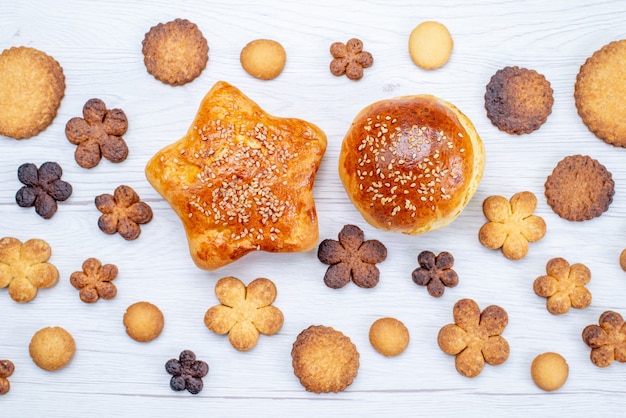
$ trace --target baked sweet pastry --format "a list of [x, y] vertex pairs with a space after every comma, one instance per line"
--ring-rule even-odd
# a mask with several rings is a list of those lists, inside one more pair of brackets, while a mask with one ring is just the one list
[[384, 100], [369, 105], [358, 113], [344, 138], [339, 158], [339, 173], [347, 194], [368, 223], [377, 228], [411, 234], [419, 234], [446, 226], [460, 214], [473, 196], [482, 177], [485, 161], [485, 153], [483, 144], [471, 121], [453, 105], [431, 95], [416, 95]]
[[277, 41], [266, 39], [258, 39], [250, 42], [243, 48], [240, 54], [240, 62], [244, 70], [252, 76], [262, 80], [268, 80], [276, 78], [283, 71], [286, 61], [286, 52], [283, 46]]
[[480, 228], [478, 236], [480, 243], [490, 249], [500, 249], [506, 258], [513, 260], [519, 260], [527, 255], [530, 242], [536, 242], [545, 236], [547, 228], [544, 219], [533, 214], [537, 205], [537, 197], [531, 192], [525, 191], [514, 194], [509, 201], [504, 196], [488, 196], [483, 203], [483, 213], [489, 221]]
[[486, 87], [486, 92], [484, 97], [487, 114], [493, 125], [499, 129], [510, 134], [526, 134], [534, 131], [544, 124], [551, 113], [554, 100], [551, 85], [545, 76], [534, 70], [512, 66], [498, 70], [491, 78]]
[[220, 304], [212, 307], [205, 313], [204, 322], [208, 329], [218, 334], [227, 334], [232, 347], [240, 351], [248, 351], [255, 347], [261, 334], [268, 335], [276, 334], [282, 327], [284, 320], [282, 312], [276, 307], [272, 305], [277, 295], [276, 285], [271, 280], [264, 278], [258, 278], [246, 285], [235, 277], [226, 277], [221, 279], [216, 283], [215, 292]]
[[421, 23], [413, 29], [409, 37], [408, 45], [411, 58], [416, 65], [424, 69], [429, 70], [437, 69], [447, 63], [452, 53], [454, 43], [451, 35], [446, 26], [439, 22], [433, 21], [426, 21]]
[[165, 367], [166, 372], [172, 376], [170, 379], [170, 388], [175, 391], [180, 391], [185, 390], [194, 395], [199, 393], [203, 388], [203, 382], [202, 378], [208, 374], [209, 368], [208, 364], [201, 360], [197, 360], [194, 352], [190, 350], [183, 350], [180, 354], [178, 359], [171, 359], [166, 362]]
[[602, 368], [607, 367], [615, 361], [622, 363], [626, 363], [626, 324], [621, 314], [614, 311], [609, 310], [602, 313], [599, 318], [598, 323], [589, 325], [584, 328], [582, 334], [582, 338], [585, 344], [591, 348], [590, 357], [591, 362], [595, 365]]
[[39, 367], [48, 371], [55, 371], [64, 367], [70, 362], [74, 355], [76, 349], [75, 342], [72, 336], [68, 331], [61, 327], [56, 326], [54, 327], [48, 327], [41, 329], [34, 334], [29, 345], [29, 353], [34, 363]]
[[150, 29], [142, 42], [142, 52], [144, 56], [144, 63], [148, 72], [163, 83], [175, 86], [183, 85], [197, 78], [205, 68], [207, 64], [209, 47], [207, 42], [197, 25], [186, 19], [177, 19], [164, 23], [160, 23]]
[[89, 258], [82, 263], [82, 271], [76, 271], [71, 274], [70, 279], [70, 284], [79, 291], [79, 296], [82, 301], [86, 303], [95, 303], [101, 298], [106, 300], [114, 298], [117, 293], [117, 287], [111, 282], [118, 276], [118, 267], [112, 264], [107, 264], [103, 265], [97, 258]]
[[351, 279], [358, 286], [364, 288], [372, 288], [379, 283], [380, 272], [376, 264], [385, 260], [387, 256], [387, 249], [379, 240], [365, 240], [363, 231], [355, 225], [345, 225], [338, 235], [338, 240], [326, 239], [321, 242], [318, 248], [318, 259], [329, 266], [324, 276], [324, 282], [329, 288], [338, 289], [349, 283]]
[[316, 210], [312, 191], [316, 172], [326, 149], [326, 136], [316, 125], [299, 119], [275, 117], [267, 113], [235, 87], [225, 82], [217, 82], [205, 96], [191, 126], [183, 138], [157, 152], [146, 164], [146, 177], [152, 185], [168, 202], [181, 219], [187, 236], [191, 257], [199, 268], [211, 270], [227, 265], [252, 251], [286, 252], [307, 251], [315, 247], [319, 236]]
[[536, 385], [544, 391], [553, 391], [559, 389], [566, 382], [569, 372], [569, 368], [567, 363], [563, 356], [557, 353], [551, 352], [547, 352], [536, 356], [531, 365], [531, 376]]
[[589, 130], [602, 140], [615, 146], [626, 147], [626, 122], [624, 118], [624, 97], [626, 97], [626, 86], [623, 75], [623, 64], [626, 57], [626, 40], [618, 40], [605, 45], [597, 51], [592, 54], [580, 68], [574, 87], [574, 97], [578, 113]]
[[38, 134], [49, 126], [55, 118], [65, 91], [65, 78], [62, 67], [55, 59], [43, 52], [34, 48], [21, 46], [7, 49], [0, 54], [0, 106], [0, 134], [18, 139], [30, 138]]
[[347, 336], [331, 327], [319, 325], [308, 327], [297, 336], [292, 348], [292, 364], [294, 373], [306, 390], [314, 393], [341, 392], [352, 383], [358, 372], [359, 364], [359, 354], [355, 346]]
[[418, 256], [419, 267], [413, 270], [412, 275], [412, 279], [417, 285], [426, 286], [428, 293], [433, 297], [441, 297], [444, 293], [446, 287], [450, 288], [455, 287], [458, 283], [458, 275], [452, 268], [454, 264], [454, 257], [450, 253], [445, 251], [436, 255], [430, 251], [422, 251]]
[[334, 42], [330, 47], [330, 52], [333, 58], [330, 64], [330, 70], [333, 75], [338, 76], [344, 75], [351, 80], [358, 80], [362, 78], [364, 73], [363, 70], [373, 65], [373, 57], [371, 53], [363, 50], [363, 43], [360, 39], [352, 38], [345, 43], [339, 42]]
[[29, 163], [24, 163], [18, 168], [17, 175], [18, 179], [24, 186], [19, 189], [15, 197], [16, 203], [21, 207], [30, 207], [34, 206], [36, 213], [45, 219], [50, 219], [56, 212], [58, 208], [57, 202], [67, 200], [71, 196], [73, 189], [70, 183], [61, 180], [62, 172], [61, 166], [55, 162], [45, 162], [38, 169], [36, 165]]
[[601, 215], [607, 210], [612, 202], [615, 191], [615, 185], [611, 174], [603, 164], [588, 156], [574, 155], [563, 158], [556, 166], [545, 182], [545, 194], [547, 202], [554, 212], [563, 218], [572, 221], [583, 221], [592, 219]]
[[127, 334], [133, 339], [139, 342], [147, 342], [151, 341], [159, 336], [164, 326], [164, 317], [160, 309], [155, 305], [149, 302], [141, 301], [133, 304], [128, 307], [123, 317], [123, 322]]
[[151, 207], [146, 203], [142, 201], [136, 192], [130, 186], [120, 185], [115, 190], [113, 194], [103, 194], [96, 197], [94, 201], [96, 207], [102, 214], [98, 220], [98, 226], [102, 232], [109, 234], [113, 234], [117, 232], [126, 240], [133, 240], [138, 238], [141, 232], [140, 225], [148, 223], [152, 220], [153, 214]]
[[583, 309], [588, 307], [591, 303], [592, 299], [592, 293], [585, 287], [591, 281], [591, 272], [584, 264], [578, 263], [571, 265], [563, 258], [558, 257], [549, 260], [546, 266], [546, 275], [541, 276], [536, 279], [533, 284], [533, 289], [537, 295], [546, 298], [546, 307], [549, 312], [554, 315], [566, 314], [571, 308]]
[[14, 364], [9, 360], [0, 360], [0, 395], [3, 395], [9, 392], [10, 388], [10, 381], [7, 379], [14, 373]]
[[20, 303], [29, 302], [36, 297], [40, 288], [48, 288], [54, 286], [58, 281], [59, 273], [55, 266], [47, 262], [52, 254], [51, 248], [46, 241], [39, 239], [31, 239], [23, 243], [18, 239], [10, 237], [5, 237], [0, 240], [0, 288], [8, 287], [8, 293], [13, 300]]
[[369, 340], [376, 351], [385, 356], [396, 356], [404, 352], [409, 342], [409, 332], [405, 325], [400, 321], [394, 318], [385, 317], [377, 319], [370, 327], [369, 334]]

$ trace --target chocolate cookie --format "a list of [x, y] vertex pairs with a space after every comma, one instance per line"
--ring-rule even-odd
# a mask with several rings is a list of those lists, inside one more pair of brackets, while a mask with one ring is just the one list
[[589, 130], [602, 140], [615, 146], [626, 147], [626, 124], [623, 110], [626, 103], [626, 82], [624, 82], [623, 69], [626, 58], [626, 40], [612, 42], [604, 46], [593, 54], [581, 67], [576, 79], [574, 97], [578, 113]]
[[529, 133], [536, 130], [544, 123], [551, 112], [553, 103], [553, 91], [550, 84], [543, 75], [535, 71], [515, 66], [516, 67], [506, 67], [496, 72], [492, 77], [486, 87], [485, 100], [485, 106], [488, 117], [497, 128], [511, 134], [520, 134]]
[[560, 216], [571, 221], [585, 221], [599, 216], [607, 210], [613, 199], [614, 191], [614, 182], [611, 174], [602, 164], [588, 156], [575, 155], [566, 157], [558, 163], [545, 183], [545, 193], [548, 203], [554, 211]]
[[149, 30], [142, 43], [142, 51], [144, 55], [144, 62], [148, 72], [164, 83], [176, 86], [185, 84], [195, 79], [203, 71], [207, 64], [209, 47], [207, 42], [197, 25], [185, 19], [176, 19], [165, 24], [160, 23]]

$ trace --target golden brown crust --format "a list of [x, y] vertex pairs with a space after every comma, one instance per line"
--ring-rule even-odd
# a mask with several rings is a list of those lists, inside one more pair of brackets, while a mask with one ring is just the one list
[[151, 341], [159, 336], [164, 326], [164, 316], [158, 307], [148, 302], [143, 301], [134, 303], [128, 307], [123, 317], [123, 323], [126, 329], [127, 334], [133, 339], [139, 342], [147, 342]]
[[626, 40], [618, 40], [604, 46], [587, 59], [580, 69], [576, 79], [574, 97], [578, 113], [589, 130], [602, 140], [615, 146], [626, 147], [626, 122], [623, 111], [626, 92], [626, 85], [623, 74], [624, 61], [626, 57]]
[[488, 117], [495, 126], [499, 129], [511, 134], [520, 134], [529, 133], [537, 129], [546, 121], [552, 110], [553, 100], [553, 91], [550, 84], [543, 75], [535, 71], [515, 66], [516, 67], [505, 67], [494, 74], [487, 85], [484, 99]]
[[349, 197], [366, 220], [374, 227], [411, 234], [418, 234], [446, 226], [458, 216], [474, 194], [482, 176], [485, 160], [484, 147], [470, 120], [451, 104], [429, 95], [399, 97], [374, 103], [359, 112], [344, 138], [339, 159], [339, 174]]
[[164, 83], [176, 86], [185, 84], [195, 79], [204, 69], [208, 61], [208, 44], [197, 25], [185, 19], [176, 19], [165, 24], [160, 23], [149, 30], [142, 42], [142, 52], [144, 56], [144, 62], [148, 72]]
[[319, 234], [313, 192], [314, 178], [326, 148], [326, 136], [316, 125], [299, 119], [274, 117], [264, 111], [236, 88], [224, 82], [218, 82], [206, 95], [190, 128], [183, 138], [159, 151], [146, 165], [146, 177], [152, 185], [169, 203], [181, 219], [186, 232], [192, 258], [198, 267], [211, 270], [227, 265], [252, 251], [284, 252], [307, 251], [315, 247]]
[[568, 377], [569, 368], [567, 363], [564, 358], [560, 354], [552, 352], [547, 352], [539, 355], [534, 359], [531, 365], [531, 376], [536, 385], [543, 390], [548, 391], [553, 391], [559, 389], [566, 381]]
[[352, 383], [357, 374], [359, 366], [359, 354], [354, 344], [341, 332], [329, 327], [319, 325], [309, 327], [301, 332], [294, 343], [292, 349], [292, 365], [296, 376], [307, 391], [316, 393], [337, 392], [342, 391]]
[[385, 356], [396, 356], [404, 352], [409, 342], [409, 332], [405, 325], [400, 321], [394, 318], [385, 317], [377, 320], [370, 326], [369, 335], [370, 342], [376, 351]]
[[62, 68], [55, 59], [41, 51], [28, 47], [13, 47], [3, 51], [0, 55], [0, 107], [0, 135], [4, 135], [18, 139], [28, 138], [36, 135], [48, 127], [56, 116], [65, 91], [65, 79]]
[[36, 332], [32, 338], [29, 347], [29, 353], [34, 363], [39, 367], [48, 371], [55, 371], [67, 365], [71, 360], [75, 352], [75, 342], [71, 334], [63, 328], [59, 327], [46, 327]]
[[238, 279], [234, 277], [226, 277], [219, 280], [215, 287], [215, 292], [221, 304], [213, 306], [205, 313], [204, 322], [208, 329], [219, 334], [228, 334], [231, 345], [239, 351], [248, 351], [255, 347], [261, 334], [272, 335], [278, 332], [282, 327], [284, 320], [282, 312], [272, 304], [277, 296], [277, 289], [270, 279], [260, 278], [253, 280], [247, 287]]
[[561, 217], [571, 221], [585, 221], [599, 216], [607, 210], [612, 202], [615, 191], [611, 173], [598, 161], [588, 156], [575, 155], [566, 157], [559, 162], [547, 179], [545, 185], [545, 194], [548, 203], [555, 213]]

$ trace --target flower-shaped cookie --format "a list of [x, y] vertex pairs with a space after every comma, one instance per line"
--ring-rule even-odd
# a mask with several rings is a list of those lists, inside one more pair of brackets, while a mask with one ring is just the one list
[[33, 164], [29, 163], [22, 164], [18, 169], [17, 175], [20, 182], [25, 185], [16, 193], [16, 203], [21, 207], [29, 207], [34, 206], [36, 213], [45, 219], [49, 219], [57, 212], [57, 201], [65, 201], [72, 195], [72, 186], [68, 183], [60, 179], [62, 175], [62, 168], [55, 162], [46, 162], [38, 168]]
[[114, 163], [122, 162], [127, 158], [129, 150], [122, 136], [128, 130], [128, 121], [124, 112], [120, 109], [107, 109], [105, 103], [99, 99], [91, 99], [83, 106], [83, 118], [77, 117], [70, 119], [66, 125], [65, 132], [67, 139], [77, 146], [75, 153], [75, 160], [82, 168], [91, 168], [99, 164], [102, 157]]
[[591, 281], [591, 272], [585, 265], [578, 263], [570, 266], [568, 262], [562, 258], [553, 258], [547, 264], [546, 269], [547, 275], [538, 277], [534, 282], [533, 287], [536, 294], [543, 297], [547, 298], [546, 306], [549, 312], [555, 315], [567, 313], [571, 307], [583, 309], [590, 305], [592, 298], [590, 291], [584, 286]]
[[590, 358], [593, 364], [599, 367], [606, 367], [613, 363], [615, 360], [622, 363], [626, 362], [626, 326], [622, 317], [619, 313], [612, 311], [606, 311], [599, 317], [599, 325], [589, 325], [585, 327], [582, 333], [582, 339], [591, 349]]
[[330, 265], [325, 274], [324, 281], [327, 286], [335, 289], [339, 289], [349, 283], [351, 278], [359, 287], [371, 288], [377, 285], [380, 273], [375, 264], [384, 261], [387, 255], [386, 247], [380, 242], [376, 240], [364, 240], [364, 232], [355, 225], [345, 225], [338, 235], [338, 240], [325, 239], [320, 244], [318, 250], [318, 257], [321, 262]]
[[533, 215], [537, 205], [537, 199], [533, 193], [525, 191], [516, 194], [508, 201], [503, 196], [489, 196], [483, 203], [483, 212], [489, 221], [480, 228], [479, 235], [479, 241], [486, 247], [490, 249], [501, 249], [504, 256], [512, 260], [518, 260], [526, 256], [529, 247], [528, 243], [540, 240], [546, 234], [546, 224], [541, 217]]
[[476, 302], [470, 299], [460, 299], [454, 306], [453, 310], [454, 324], [445, 325], [438, 334], [438, 344], [445, 353], [455, 355], [455, 365], [458, 372], [467, 377], [475, 377], [479, 375], [486, 363], [492, 365], [500, 365], [506, 361], [510, 352], [509, 344], [501, 335], [508, 323], [508, 316], [505, 310], [498, 306], [494, 305], [489, 306], [481, 312]]
[[98, 226], [105, 234], [113, 234], [117, 232], [126, 240], [135, 240], [140, 234], [141, 230], [139, 224], [147, 224], [152, 218], [153, 214], [149, 205], [141, 201], [136, 192], [129, 186], [121, 185], [116, 188], [113, 195], [109, 194], [98, 195], [95, 199], [95, 204], [98, 210], [103, 213], [98, 220]]
[[231, 345], [239, 351], [248, 351], [256, 345], [260, 334], [273, 335], [281, 329], [284, 320], [282, 312], [277, 308], [271, 305], [277, 296], [277, 291], [273, 282], [264, 278], [255, 279], [246, 287], [240, 280], [234, 277], [225, 277], [218, 281], [215, 288], [216, 295], [221, 304], [211, 307], [206, 313], [204, 319], [205, 325], [212, 331], [218, 334], [228, 334]]
[[6, 394], [10, 389], [10, 383], [8, 379], [14, 372], [14, 364], [9, 360], [0, 360], [0, 395]]
[[330, 52], [333, 58], [330, 64], [330, 70], [333, 75], [337, 76], [346, 75], [349, 79], [358, 80], [362, 78], [364, 69], [373, 66], [373, 56], [368, 52], [363, 51], [363, 41], [352, 37], [346, 44], [339, 42], [331, 43]]
[[100, 298], [107, 299], [111, 299], [115, 297], [117, 293], [116, 286], [111, 282], [118, 276], [118, 268], [112, 264], [108, 264], [102, 265], [100, 261], [95, 258], [89, 258], [82, 263], [82, 271], [73, 272], [70, 277], [70, 282], [72, 286], [79, 290], [79, 295], [81, 300], [86, 303], [96, 303]]
[[170, 380], [170, 388], [175, 391], [181, 391], [186, 389], [192, 394], [198, 394], [203, 388], [203, 383], [202, 378], [208, 374], [209, 367], [206, 362], [196, 359], [196, 354], [189, 350], [185, 350], [180, 353], [179, 359], [171, 359], [165, 363], [165, 370], [172, 376]]
[[47, 263], [51, 255], [51, 249], [47, 242], [40, 239], [31, 239], [23, 243], [17, 239], [9, 237], [0, 239], [0, 288], [8, 287], [9, 295], [17, 302], [28, 302], [36, 297], [38, 288], [49, 288], [58, 282], [59, 273], [54, 265]]
[[426, 286], [429, 294], [434, 297], [439, 297], [443, 295], [446, 287], [455, 287], [458, 283], [458, 274], [452, 269], [454, 262], [453, 255], [447, 252], [442, 252], [437, 255], [429, 251], [422, 251], [418, 256], [418, 262], [420, 266], [412, 272], [412, 278], [415, 283], [422, 286]]

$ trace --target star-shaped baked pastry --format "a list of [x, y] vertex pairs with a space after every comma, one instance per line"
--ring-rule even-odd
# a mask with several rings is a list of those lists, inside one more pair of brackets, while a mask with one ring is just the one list
[[225, 82], [217, 82], [204, 98], [192, 124], [184, 137], [156, 153], [148, 162], [146, 168], [146, 178], [172, 207], [181, 219], [185, 229], [192, 259], [202, 269], [213, 270], [237, 260], [251, 251], [285, 252], [308, 251], [316, 245], [319, 237], [316, 211], [312, 191], [315, 176], [326, 148], [327, 140], [323, 131], [313, 124], [300, 119], [275, 117], [267, 113], [235, 87]]

